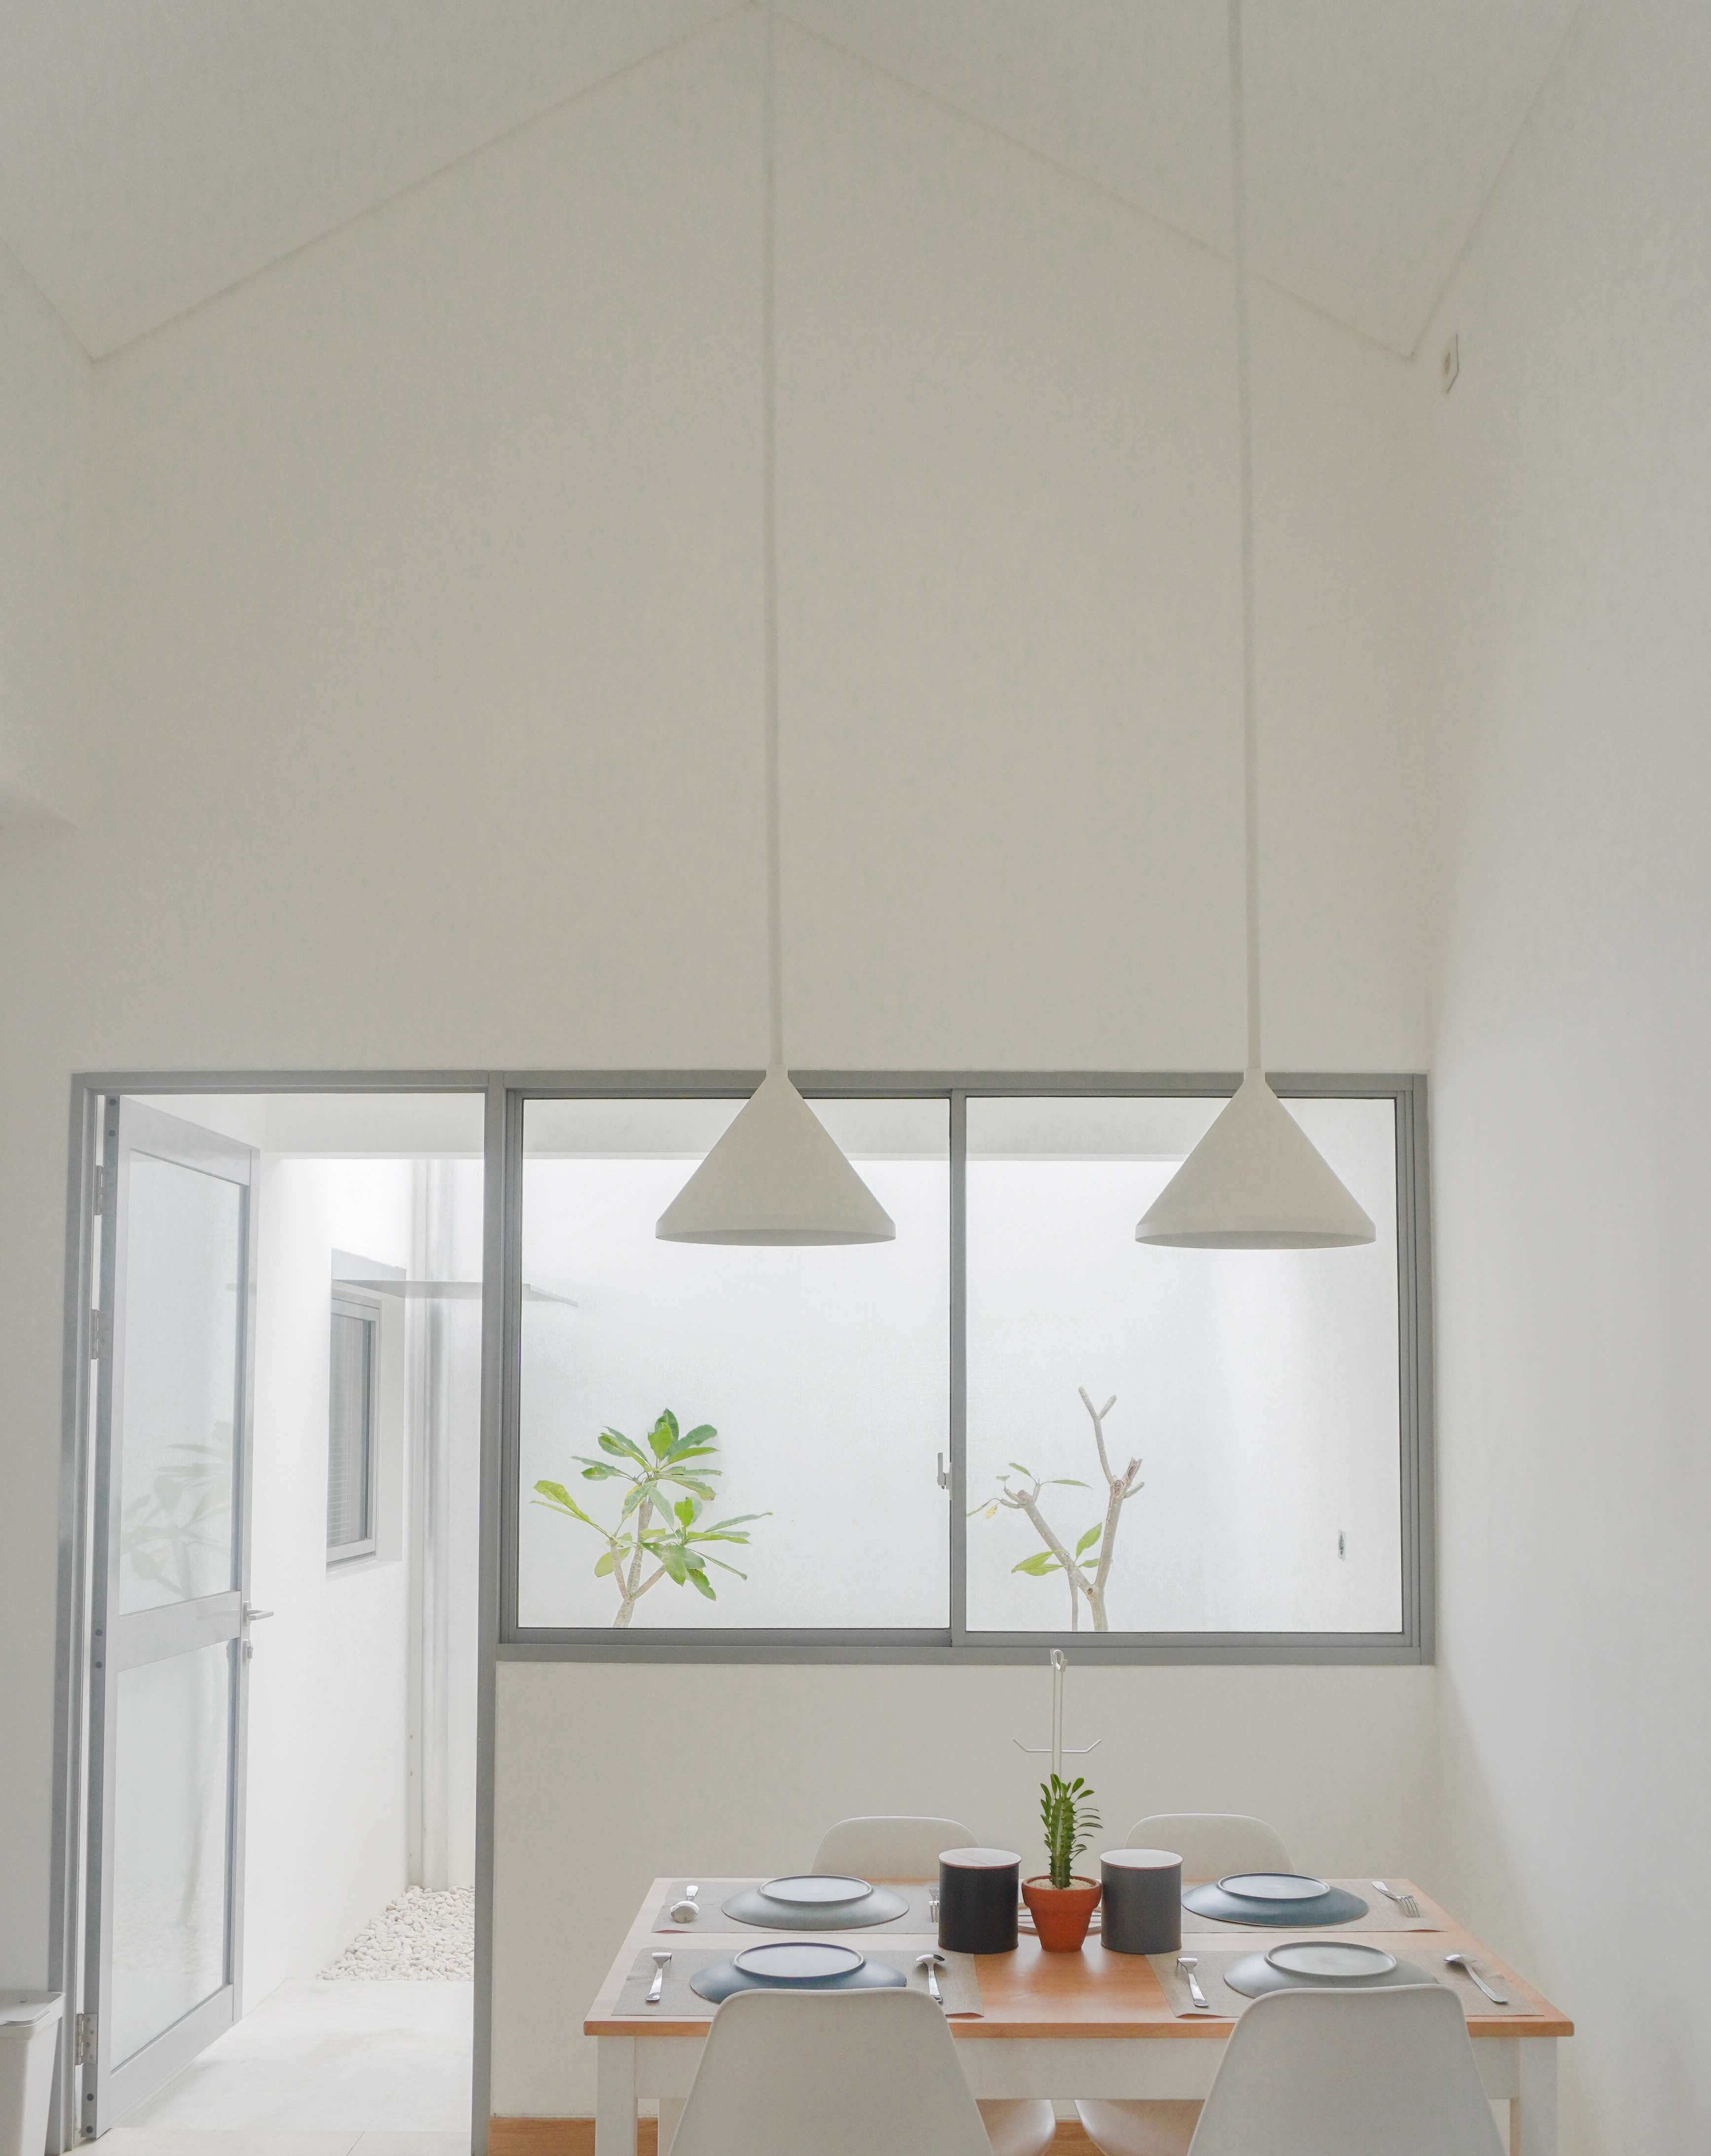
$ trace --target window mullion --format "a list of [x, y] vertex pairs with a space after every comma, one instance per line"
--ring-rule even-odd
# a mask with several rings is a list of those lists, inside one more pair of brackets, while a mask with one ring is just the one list
[[953, 1087], [949, 1095], [949, 1366], [950, 1552], [949, 1555], [950, 1634], [953, 1648], [966, 1646], [968, 1640], [966, 1594], [967, 1544], [966, 1461], [967, 1347], [966, 1090]]

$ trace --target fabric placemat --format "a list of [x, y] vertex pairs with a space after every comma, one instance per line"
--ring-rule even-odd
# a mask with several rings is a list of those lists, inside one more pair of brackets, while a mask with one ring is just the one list
[[[1280, 1943], [1280, 1934], [1324, 1937], [1354, 1932], [1371, 1931], [1394, 1933], [1436, 1931], [1441, 1928], [1436, 1918], [1425, 1913], [1413, 1919], [1405, 1916], [1400, 1909], [1370, 1889], [1361, 1897], [1369, 1902], [1366, 1914], [1332, 1925], [1256, 1925], [1205, 1915], [1184, 1905], [1184, 1930], [1206, 1930], [1215, 1935], [1263, 1938], [1271, 1944]], [[1326, 1882], [1351, 1893], [1358, 1892], [1359, 1881], [1338, 1880]]]
[[[670, 1893], [660, 1905], [651, 1928], [656, 1933], [688, 1933], [786, 1928], [749, 1927], [724, 1913], [722, 1904], [740, 1892], [765, 1883], [751, 1880], [674, 1881]], [[881, 1923], [856, 1927], [813, 1925], [806, 1928], [828, 1933], [856, 1931], [871, 1938], [889, 1933], [936, 1933], [938, 1920], [929, 1913], [928, 1899], [938, 1892], [933, 1882], [894, 1883], [880, 1881], [908, 1902], [906, 1913]], [[668, 1912], [689, 1883], [698, 1883], [701, 1917], [691, 1922], [674, 1922]]]
[[[1177, 1969], [1175, 1955], [1148, 1956], [1174, 2013], [1184, 2019], [1237, 2018], [1255, 2000], [1224, 1983], [1224, 1972], [1258, 1948], [1246, 1946], [1239, 1951], [1222, 1950], [1200, 1954], [1194, 1974], [1210, 2005], [1210, 2015], [1203, 2015], [1194, 2006], [1185, 1975]], [[1470, 1980], [1438, 1962], [1421, 1958], [1415, 1963], [1431, 1980], [1452, 1991], [1462, 2005], [1468, 2019], [1534, 2014], [1537, 2010], [1510, 1991], [1512, 2005], [1500, 2010], [1487, 2001]], [[1494, 1988], [1503, 1990], [1505, 1985], [1493, 1979]], [[1272, 1935], [1268, 1943], [1281, 1943]]]
[[[717, 2006], [690, 1989], [689, 1979], [707, 1967], [733, 1958], [733, 1948], [727, 1947], [673, 1948], [660, 2003], [650, 2007], [645, 2001], [655, 1973], [650, 1950], [642, 1951], [625, 1979], [614, 2010], [616, 2017], [657, 2015], [665, 2020], [712, 2019]], [[974, 1957], [948, 1953], [936, 1974], [948, 2016], [979, 2016], [984, 2012]], [[925, 1971], [915, 1968], [916, 1953], [906, 1948], [871, 1951], [858, 1948], [868, 1960], [895, 1968], [905, 1974], [910, 1989], [926, 1992]]]

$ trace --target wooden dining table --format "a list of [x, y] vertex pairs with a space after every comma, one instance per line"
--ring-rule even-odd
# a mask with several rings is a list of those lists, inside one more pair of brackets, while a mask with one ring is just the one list
[[[976, 1957], [981, 2013], [948, 2020], [970, 2088], [975, 2097], [1205, 2098], [1235, 2022], [1219, 2015], [1179, 2016], [1146, 1958], [1108, 1952], [1094, 1935], [1078, 1953], [1046, 1953], [1026, 1934], [1013, 1953]], [[618, 2013], [619, 1997], [638, 1958], [665, 1946], [738, 1950], [768, 1939], [804, 1937], [737, 1924], [712, 1907], [691, 1932], [660, 1933], [655, 1923], [676, 1882], [654, 1881], [588, 2013], [583, 2033], [597, 2041], [596, 2156], [635, 2156], [638, 2102], [658, 2099], [660, 2156], [665, 2156], [711, 2025], [711, 2017], [659, 2019], [657, 2011]], [[1574, 2030], [1565, 2016], [1413, 1882], [1395, 1881], [1396, 1891], [1412, 1892], [1432, 1930], [1360, 1930], [1359, 1941], [1421, 1962], [1461, 1951], [1527, 2013], [1469, 2013], [1473, 2051], [1487, 2096], [1509, 2103], [1511, 2156], [1556, 2156], [1558, 2046]], [[1184, 1910], [1183, 1951], [1205, 1954], [1339, 1933], [1280, 1928], [1258, 1938]], [[886, 1930], [871, 1939], [875, 1949], [924, 1951], [938, 1943], [933, 1933]]]

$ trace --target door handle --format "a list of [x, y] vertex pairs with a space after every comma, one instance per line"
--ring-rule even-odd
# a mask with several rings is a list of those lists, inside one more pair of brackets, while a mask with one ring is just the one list
[[270, 1609], [257, 1609], [245, 1603], [242, 1604], [240, 1621], [243, 1630], [243, 1649], [244, 1659], [246, 1663], [253, 1659], [253, 1643], [248, 1635], [249, 1627], [254, 1622], [264, 1620], [273, 1616], [275, 1613]]

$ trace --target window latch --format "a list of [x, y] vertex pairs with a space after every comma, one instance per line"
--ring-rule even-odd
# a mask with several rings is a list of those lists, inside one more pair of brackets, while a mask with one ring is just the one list
[[941, 1450], [937, 1456], [936, 1481], [942, 1491], [949, 1491], [951, 1485], [951, 1477], [943, 1454]]

